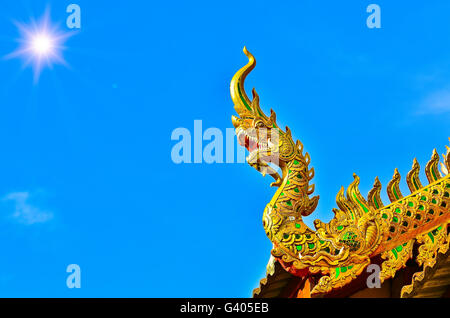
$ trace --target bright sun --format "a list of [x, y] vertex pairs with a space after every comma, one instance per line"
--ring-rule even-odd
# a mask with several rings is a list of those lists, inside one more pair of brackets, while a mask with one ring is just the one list
[[24, 59], [25, 65], [31, 65], [34, 72], [34, 79], [36, 83], [39, 78], [40, 74], [44, 66], [52, 67], [52, 65], [56, 63], [66, 65], [64, 58], [62, 57], [63, 45], [64, 41], [73, 34], [59, 31], [58, 28], [50, 23], [49, 12], [47, 10], [42, 18], [39, 22], [32, 20], [32, 23], [28, 24], [16, 23], [21, 36], [19, 48], [7, 56], [8, 58], [21, 57]]
[[52, 49], [53, 49], [53, 42], [51, 38], [47, 35], [45, 34], [37, 34], [32, 40], [31, 46], [32, 46], [33, 51], [39, 55], [46, 55], [50, 54]]

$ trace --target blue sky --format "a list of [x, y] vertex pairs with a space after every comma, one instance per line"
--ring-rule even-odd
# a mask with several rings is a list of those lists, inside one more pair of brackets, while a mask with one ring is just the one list
[[[276, 5], [271, 1], [187, 1], [183, 2], [149, 1], [96, 1], [76, 1], [81, 7], [82, 29], [66, 41], [63, 56], [69, 66], [57, 65], [44, 69], [37, 83], [33, 83], [33, 71], [19, 59], [0, 59], [0, 147], [2, 151], [0, 158], [0, 297], [247, 297], [263, 276], [271, 247], [262, 227], [262, 211], [274, 192], [269, 186], [270, 181], [245, 164], [174, 164], [170, 155], [175, 142], [169, 139], [174, 128], [183, 127], [193, 131], [194, 120], [202, 120], [203, 128], [229, 129], [234, 112], [229, 93], [229, 82], [235, 72], [247, 62], [241, 50], [245, 44], [257, 59], [257, 67], [247, 80], [247, 91], [256, 86], [264, 110], [275, 109], [280, 125], [288, 125], [310, 154], [316, 171], [316, 191], [321, 197], [317, 211], [305, 219], [310, 225], [316, 217], [328, 222], [340, 186], [350, 184], [354, 171], [361, 177], [361, 192], [367, 193], [377, 175], [385, 186], [396, 168], [405, 176], [415, 156], [423, 166], [430, 157], [433, 147], [442, 153], [450, 135], [450, 30], [448, 1], [377, 1], [381, 8], [381, 29], [368, 29], [366, 7], [373, 2], [358, 1], [319, 3], [315, 1], [285, 1]], [[0, 26], [0, 55], [5, 56], [17, 48], [18, 31], [12, 20], [26, 22], [43, 15], [46, 7], [50, 8], [52, 22], [66, 32], [66, 1], [1, 1]], [[80, 265], [82, 288], [73, 290], [66, 287], [66, 267], [73, 263]]]

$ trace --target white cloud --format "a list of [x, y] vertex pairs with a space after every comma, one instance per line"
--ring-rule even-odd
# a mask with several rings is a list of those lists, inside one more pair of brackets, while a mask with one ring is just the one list
[[53, 213], [43, 210], [29, 202], [30, 192], [12, 192], [3, 197], [3, 201], [10, 201], [14, 203], [14, 211], [12, 217], [21, 223], [29, 225], [37, 223], [43, 223], [48, 221], [53, 218]]
[[450, 112], [450, 89], [442, 89], [444, 90], [437, 91], [431, 94], [424, 99], [419, 108], [418, 113], [419, 115], [428, 114], [441, 114], [445, 113]]

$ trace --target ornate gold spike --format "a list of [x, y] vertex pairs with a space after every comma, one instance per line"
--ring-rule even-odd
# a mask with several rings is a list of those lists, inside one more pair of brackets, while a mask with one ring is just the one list
[[449, 173], [449, 171], [447, 167], [442, 163], [440, 163], [441, 169], [441, 173], [442, 171], [443, 176], [447, 176]]
[[274, 112], [272, 108], [270, 111], [271, 112], [270, 117], [270, 118], [272, 122], [272, 123], [276, 123], [276, 115], [275, 110]]
[[423, 186], [421, 183], [419, 176], [420, 170], [420, 166], [415, 157], [414, 159], [412, 169], [408, 172], [406, 180], [409, 188], [411, 192], [412, 193], [422, 188]]
[[307, 192], [308, 195], [312, 195], [310, 194], [314, 193], [315, 188], [315, 184], [313, 184], [309, 186]]
[[353, 220], [355, 219], [354, 208], [351, 203], [345, 198], [344, 193], [344, 187], [341, 187], [336, 197], [336, 202], [338, 206], [346, 215], [346, 219]]
[[384, 205], [381, 199], [380, 194], [382, 186], [380, 181], [379, 180], [376, 176], [375, 181], [373, 187], [369, 192], [368, 195], [368, 204], [375, 209], [379, 209], [383, 207], [384, 207]]
[[231, 97], [234, 103], [236, 112], [242, 117], [251, 116], [252, 114], [251, 102], [245, 92], [244, 85], [244, 81], [247, 76], [254, 68], [256, 64], [256, 60], [251, 53], [247, 51], [245, 46], [243, 50], [246, 55], [250, 61], [236, 73], [233, 77], [230, 84], [230, 89]]
[[425, 168], [426, 175], [429, 182], [430, 183], [434, 182], [440, 179], [441, 177], [438, 167], [439, 160], [439, 156], [436, 150], [434, 148], [432, 156], [430, 160], [427, 164]]
[[347, 199], [352, 202], [355, 207], [356, 207], [355, 212], [358, 218], [362, 217], [365, 213], [369, 212], [369, 206], [367, 202], [364, 198], [360, 193], [358, 186], [360, 181], [359, 177], [355, 174], [353, 174], [354, 180], [350, 185], [347, 190]]
[[[450, 171], [450, 147], [446, 146], [447, 153], [445, 154], [443, 154], [444, 162], [444, 164], [442, 162], [441, 164], [441, 168], [442, 172], [446, 175], [448, 175]], [[450, 141], [450, 138], [449, 139]], [[445, 166], [444, 165], [445, 164]]]
[[306, 152], [304, 158], [305, 158], [305, 162], [307, 166], [308, 166], [311, 160], [311, 158], [308, 152]]
[[408, 260], [413, 256], [412, 252], [413, 254], [414, 239], [408, 242], [386, 251], [381, 254], [382, 259], [386, 259], [382, 264], [382, 269], [380, 272], [380, 279], [383, 283], [385, 280], [395, 276], [395, 274], [399, 269], [403, 268]]
[[304, 153], [303, 152], [303, 149], [304, 147], [301, 141], [299, 140], [297, 140], [296, 143], [296, 147], [297, 147], [300, 154]]
[[[447, 167], [447, 168], [450, 172], [450, 147], [448, 146], [446, 146], [447, 153], [446, 156], [445, 163]], [[450, 137], [449, 140], [450, 142]]]
[[392, 179], [388, 184], [387, 189], [387, 193], [390, 200], [392, 202], [396, 201], [402, 198], [403, 198], [403, 196], [400, 190], [399, 185], [401, 177], [399, 173], [397, 168], [396, 168]]
[[312, 167], [308, 172], [308, 179], [311, 180], [314, 178], [315, 172], [314, 168]]

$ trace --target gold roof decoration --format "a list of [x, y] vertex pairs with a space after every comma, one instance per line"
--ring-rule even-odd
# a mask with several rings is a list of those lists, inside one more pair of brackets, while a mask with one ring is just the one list
[[[411, 170], [406, 176], [406, 182], [411, 193], [401, 193], [400, 188], [401, 176], [396, 168], [386, 190], [390, 203], [383, 203], [380, 196], [382, 186], [377, 177], [373, 187], [366, 198], [359, 191], [359, 177], [355, 174], [354, 179], [347, 189], [341, 188], [336, 197], [338, 208], [333, 209], [334, 217], [330, 222], [314, 221], [315, 230], [311, 229], [303, 222], [302, 217], [313, 213], [320, 197], [312, 195], [315, 187], [310, 183], [314, 176], [314, 169], [309, 167], [310, 157], [308, 153], [304, 153], [301, 141], [294, 142], [289, 127], [284, 131], [277, 126], [275, 112], [267, 117], [259, 106], [259, 98], [254, 89], [252, 101], [245, 93], [244, 81], [256, 64], [255, 57], [244, 48], [249, 62], [235, 74], [231, 82], [230, 91], [238, 116], [233, 116], [232, 120], [240, 144], [249, 150], [248, 163], [263, 174], [270, 174], [275, 180], [272, 186], [279, 187], [263, 212], [263, 225], [267, 235], [274, 245], [270, 255], [289, 273], [302, 279], [313, 276], [317, 282], [312, 288], [311, 295], [323, 295], [347, 285], [358, 277], [366, 267], [377, 259], [382, 259], [380, 277], [381, 282], [391, 278], [413, 257], [424, 273], [437, 262], [438, 255], [448, 253], [450, 238], [447, 227], [450, 222], [450, 150], [448, 146], [442, 163], [435, 149], [430, 160], [425, 166], [427, 185], [419, 179], [420, 166], [415, 158]], [[402, 295], [411, 295], [411, 286], [405, 286]], [[267, 163], [275, 163], [281, 171], [280, 175]], [[419, 280], [421, 274], [417, 274], [412, 283]], [[413, 252], [416, 247], [417, 256]]]

